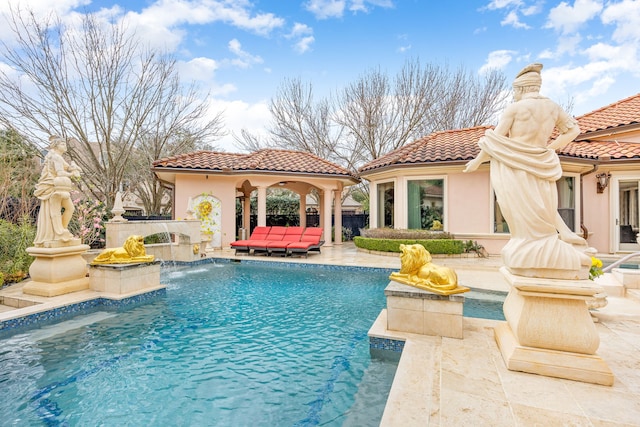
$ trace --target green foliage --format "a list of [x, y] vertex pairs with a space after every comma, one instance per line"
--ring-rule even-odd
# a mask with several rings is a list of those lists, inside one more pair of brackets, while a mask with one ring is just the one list
[[400, 247], [401, 244], [420, 244], [426, 248], [431, 254], [461, 254], [464, 250], [464, 245], [462, 241], [450, 239], [396, 239], [372, 238], [357, 236], [353, 238], [355, 245], [360, 248], [370, 250], [384, 252], [401, 252]]
[[419, 239], [423, 240], [434, 239], [452, 239], [453, 237], [450, 233], [439, 230], [428, 230], [406, 229], [378, 228], [371, 229], [360, 229], [360, 235], [368, 238], [391, 239]]
[[22, 197], [31, 195], [36, 182], [39, 176], [39, 153], [26, 141], [24, 137], [14, 130], [0, 130], [0, 165], [2, 182], [0, 185], [3, 189], [4, 196]]
[[148, 245], [151, 244], [164, 244], [171, 243], [171, 238], [170, 234], [166, 233], [158, 233], [150, 235], [144, 237], [144, 244]]
[[[300, 206], [299, 196], [287, 189], [270, 189], [267, 195], [266, 202], [266, 213], [269, 215], [281, 215], [285, 216], [298, 215]], [[253, 197], [251, 200], [251, 213], [257, 213], [257, 197]]]
[[13, 282], [17, 282], [27, 277], [29, 268], [34, 259], [26, 251], [27, 247], [31, 246], [35, 238], [36, 229], [27, 221], [23, 221], [18, 225], [13, 224], [4, 220], [0, 220], [0, 272], [4, 277], [2, 279], [8, 283]]
[[464, 242], [464, 252], [467, 253], [474, 252], [480, 257], [486, 257], [489, 255], [483, 245], [477, 243], [479, 242], [476, 241], [468, 240]]
[[34, 214], [35, 204], [33, 194], [34, 188], [38, 178], [40, 169], [38, 160], [39, 155], [17, 131], [11, 129], [7, 130], [0, 130], [0, 217], [16, 224], [23, 218]]

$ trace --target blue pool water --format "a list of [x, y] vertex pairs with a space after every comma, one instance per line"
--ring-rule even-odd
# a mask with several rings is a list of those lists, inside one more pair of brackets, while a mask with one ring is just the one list
[[[370, 357], [367, 332], [385, 304], [384, 290], [390, 272], [380, 269], [341, 269], [242, 263], [221, 263], [163, 272], [162, 282], [168, 285], [166, 296], [126, 310], [99, 308], [72, 319], [23, 332], [0, 340], [0, 413], [1, 425], [208, 426], [378, 426], [397, 364], [397, 358]], [[496, 309], [470, 301], [484, 296], [470, 292], [465, 302], [465, 316], [496, 318]]]
[[250, 426], [378, 425], [397, 363], [370, 358], [367, 332], [385, 304], [383, 289], [388, 282], [388, 271], [336, 271], [320, 268], [257, 267], [230, 263], [208, 265], [165, 274], [162, 281], [168, 285], [166, 297], [125, 311], [95, 311], [68, 321], [18, 334], [0, 341], [0, 412], [3, 425], [156, 425], [191, 426], [195, 425]]

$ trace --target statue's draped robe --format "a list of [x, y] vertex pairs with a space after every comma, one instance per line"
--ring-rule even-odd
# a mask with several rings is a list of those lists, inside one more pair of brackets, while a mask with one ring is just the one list
[[46, 159], [40, 179], [37, 184], [34, 194], [41, 202], [38, 217], [36, 235], [34, 242], [34, 246], [42, 246], [44, 242], [58, 240], [64, 236], [67, 231], [63, 226], [60, 218], [62, 213], [56, 209], [51, 209], [51, 198], [64, 196], [69, 197], [69, 193], [72, 189], [72, 183], [69, 177], [57, 177], [56, 166], [55, 162], [65, 162], [60, 156], [50, 152]]
[[488, 130], [479, 141], [480, 148], [491, 156], [491, 182], [503, 215], [509, 227], [511, 238], [501, 251], [505, 266], [511, 269], [541, 269], [580, 270], [581, 260], [585, 255], [570, 244], [560, 240], [555, 224], [558, 204], [556, 181], [563, 175], [559, 160], [555, 151], [547, 148], [530, 146]]

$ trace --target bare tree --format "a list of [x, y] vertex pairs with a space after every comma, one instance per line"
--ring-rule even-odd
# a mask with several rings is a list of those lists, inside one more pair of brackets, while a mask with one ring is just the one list
[[453, 74], [445, 67], [429, 64], [423, 67], [418, 60], [408, 60], [392, 82], [387, 75], [379, 70], [371, 70], [342, 90], [336, 108], [335, 120], [344, 128], [346, 137], [339, 149], [344, 152], [350, 150], [360, 152], [359, 164], [375, 159], [412, 141], [435, 131], [469, 127], [482, 124], [492, 117], [501, 106], [506, 95], [505, 77], [496, 72], [487, 73], [484, 80], [476, 79], [462, 68]]
[[81, 28], [66, 27], [59, 17], [51, 15], [46, 19], [40, 19], [31, 12], [18, 11], [12, 11], [7, 21], [16, 38], [16, 45], [2, 44], [0, 52], [2, 59], [10, 68], [0, 70], [0, 122], [8, 128], [15, 127], [28, 136], [34, 145], [42, 145], [43, 136], [55, 134], [76, 139], [69, 147], [69, 155], [83, 170], [82, 177], [85, 189], [97, 199], [112, 205], [115, 192], [119, 190], [129, 168], [129, 160], [136, 150], [150, 148], [140, 144], [141, 140], [158, 142], [154, 155], [162, 156], [166, 141], [177, 141], [172, 132], [179, 130], [207, 143], [221, 135], [221, 115], [206, 120], [207, 103], [199, 101], [194, 86], [183, 87], [178, 80], [175, 60], [159, 52], [144, 48], [139, 38], [122, 23], [105, 23], [92, 14], [82, 16]]
[[431, 64], [424, 66], [416, 59], [408, 60], [393, 79], [378, 68], [367, 71], [355, 81], [338, 91], [335, 97], [314, 100], [311, 83], [303, 84], [300, 79], [286, 79], [269, 105], [273, 121], [268, 139], [261, 140], [246, 131], [237, 140], [245, 149], [252, 150], [267, 147], [292, 148], [313, 153], [336, 162], [352, 170], [414, 140], [439, 130], [456, 129], [484, 124], [491, 120], [502, 107], [508, 93], [505, 76], [494, 70], [481, 77], [474, 76], [463, 68], [451, 73], [448, 67]]

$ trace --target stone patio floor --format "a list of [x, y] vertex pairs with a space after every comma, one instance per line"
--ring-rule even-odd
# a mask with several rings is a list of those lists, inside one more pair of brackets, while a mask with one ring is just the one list
[[[628, 292], [627, 297], [609, 297], [607, 306], [593, 313], [599, 320], [596, 325], [601, 341], [597, 353], [609, 366], [615, 377], [614, 385], [609, 387], [512, 371], [508, 371], [492, 334], [497, 321], [482, 319], [464, 318], [464, 340], [394, 332], [394, 336], [403, 335], [407, 340], [398, 367], [381, 424], [386, 427], [437, 426], [640, 426], [640, 292]], [[323, 248], [321, 254], [310, 254], [308, 258], [287, 258], [241, 255], [236, 258], [299, 263], [329, 264], [400, 269], [400, 257], [367, 253], [356, 249], [351, 242]], [[448, 257], [434, 259], [435, 264], [451, 266], [455, 269], [462, 285], [474, 288], [508, 291], [508, 285], [499, 272], [501, 258]], [[95, 297], [95, 291], [82, 291], [46, 299], [46, 307], [59, 306]], [[22, 294], [19, 284], [0, 290], [0, 297]], [[232, 249], [209, 252], [208, 257], [235, 258]], [[13, 309], [0, 305], [0, 320], [12, 317]], [[386, 326], [384, 311], [372, 327], [381, 330]]]

